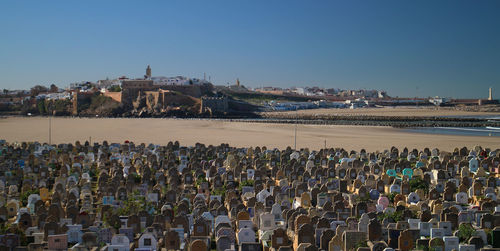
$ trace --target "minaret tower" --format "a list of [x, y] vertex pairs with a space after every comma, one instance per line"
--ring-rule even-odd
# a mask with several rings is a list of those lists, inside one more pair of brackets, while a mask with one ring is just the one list
[[146, 71], [146, 76], [147, 78], [151, 78], [152, 74], [151, 76], [151, 70], [150, 65], [148, 65]]

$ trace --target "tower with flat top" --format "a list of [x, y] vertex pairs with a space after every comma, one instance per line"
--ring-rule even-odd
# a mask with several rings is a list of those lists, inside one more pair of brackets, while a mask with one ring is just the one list
[[151, 70], [150, 65], [148, 65], [146, 71], [146, 76], [149, 80], [150, 79], [152, 75], [151, 74]]
[[492, 93], [492, 87], [490, 87], [489, 90], [489, 95], [488, 100], [493, 100]]

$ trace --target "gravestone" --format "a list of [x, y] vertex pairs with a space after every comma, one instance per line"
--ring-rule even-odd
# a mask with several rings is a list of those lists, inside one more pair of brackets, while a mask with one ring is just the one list
[[381, 240], [382, 236], [382, 227], [381, 225], [376, 218], [371, 220], [370, 221], [368, 224], [368, 240], [373, 241], [371, 242]]
[[468, 240], [468, 244], [473, 245], [474, 245], [476, 250], [480, 249], [484, 247], [484, 242], [482, 238], [478, 236], [473, 236]]
[[401, 232], [398, 238], [398, 248], [403, 251], [408, 251], [413, 249], [414, 247], [415, 241], [413, 238], [413, 236], [410, 231], [406, 230]]
[[442, 238], [443, 239], [445, 247], [445, 251], [459, 250], [459, 243], [460, 242], [458, 237], [446, 236]]
[[253, 227], [253, 221], [249, 220], [239, 220], [238, 223], [238, 229], [248, 228], [252, 229]]
[[464, 244], [460, 244], [459, 247], [458, 251], [474, 251], [476, 250], [474, 245]]
[[190, 243], [190, 251], [207, 251], [207, 245], [205, 241], [198, 239], [199, 240], [195, 240]]
[[263, 249], [262, 244], [258, 243], [242, 243], [240, 246], [239, 251], [262, 251]]
[[87, 232], [82, 234], [82, 240], [81, 244], [89, 248], [92, 247], [97, 246], [98, 242], [97, 241], [97, 234], [94, 232]]
[[230, 247], [233, 245], [235, 245], [231, 241], [230, 237], [226, 236], [222, 236], [218, 238], [217, 237], [216, 244], [216, 250], [219, 251], [224, 251], [232, 248]]
[[68, 238], [68, 242], [71, 243], [77, 243], [82, 242], [82, 238], [83, 234], [82, 229], [82, 225], [70, 225], [66, 227], [68, 227], [68, 231], [66, 233]]
[[131, 228], [120, 228], [119, 230], [119, 234], [122, 234], [128, 237], [129, 241], [134, 241], [134, 230]]
[[303, 243], [299, 244], [299, 245], [296, 250], [299, 251], [316, 251], [318, 250], [315, 245], [308, 243]]
[[430, 231], [430, 235], [431, 239], [437, 238], [441, 238], [446, 235], [445, 234], [444, 229], [440, 228], [431, 228]]
[[335, 235], [335, 231], [331, 229], [327, 229], [322, 232], [320, 239], [320, 250], [328, 250], [328, 245], [330, 241]]
[[272, 248], [277, 249], [283, 246], [288, 246], [290, 243], [288, 236], [285, 230], [281, 228], [278, 228], [273, 231], [273, 234], [271, 238], [272, 239], [271, 244]]
[[445, 246], [444, 245], [444, 241], [439, 237], [435, 238], [431, 238], [431, 240], [429, 242], [429, 246], [428, 246], [430, 250], [443, 251], [444, 251]]
[[269, 230], [273, 230], [275, 227], [275, 216], [269, 213], [265, 213], [260, 215], [260, 222], [259, 227], [260, 225], [260, 230], [264, 231]]
[[229, 226], [228, 227], [224, 227], [217, 230], [216, 235], [216, 239], [222, 236], [225, 236], [229, 238], [232, 244], [236, 242], [236, 236], [233, 229]]
[[[451, 236], [452, 234], [452, 226], [451, 222], [448, 222], [440, 221], [438, 225], [440, 229], [443, 229], [443, 236]], [[432, 237], [432, 228], [431, 230], [431, 239]]]
[[500, 248], [500, 226], [496, 226], [492, 231], [492, 244], [494, 248]]
[[49, 250], [66, 250], [68, 245], [67, 244], [67, 236], [66, 234], [62, 234], [60, 235], [52, 235], [48, 236], [48, 242], [47, 246]]
[[361, 218], [359, 220], [358, 227], [358, 231], [367, 233], [368, 231], [368, 225], [370, 221], [368, 214], [364, 213], [366, 214], [361, 215]]
[[[493, 214], [483, 214], [480, 219], [480, 227], [483, 229], [492, 229], [498, 225], [495, 225], [495, 218], [496, 216], [491, 215]], [[500, 223], [500, 220], [499, 221]]]
[[409, 228], [412, 229], [419, 229], [420, 219], [408, 219]]
[[209, 234], [209, 227], [207, 223], [202, 219], [204, 218], [198, 218], [195, 222], [193, 226], [193, 236], [208, 236]]
[[294, 241], [294, 245], [293, 245], [295, 249], [302, 243], [306, 243], [315, 244], [314, 231], [314, 230], [311, 224], [307, 223], [303, 224], [301, 224], [300, 227], [296, 233]]
[[165, 236], [164, 247], [168, 250], [176, 250], [180, 249], [180, 245], [181, 243], [178, 232], [173, 231], [168, 231], [166, 235]]
[[344, 244], [344, 250], [350, 250], [354, 248], [359, 243], [361, 243], [367, 240], [367, 238], [366, 233], [357, 231], [345, 231], [343, 234], [342, 240]]
[[255, 232], [250, 228], [243, 228], [238, 231], [237, 236], [238, 245], [240, 245], [243, 243], [247, 242], [251, 243], [255, 242], [255, 237], [256, 239]]
[[271, 213], [274, 217], [276, 222], [277, 221], [278, 221], [282, 219], [282, 217], [281, 216], [282, 212], [280, 204], [275, 203], [272, 207], [271, 212]]

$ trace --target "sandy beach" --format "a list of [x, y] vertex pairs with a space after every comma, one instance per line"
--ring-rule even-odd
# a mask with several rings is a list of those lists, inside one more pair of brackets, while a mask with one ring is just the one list
[[294, 114], [298, 113], [300, 115], [327, 115], [350, 116], [409, 116], [428, 117], [451, 116], [500, 116], [500, 113], [496, 112], [479, 112], [459, 110], [451, 108], [443, 107], [384, 107], [382, 108], [370, 108], [348, 109], [315, 109], [294, 111], [278, 112], [267, 113], [270, 114]]
[[[52, 143], [73, 143], [78, 140], [82, 142], [88, 140], [101, 142], [105, 139], [109, 142], [121, 142], [128, 140], [137, 143], [145, 143], [166, 144], [170, 141], [178, 141], [183, 145], [192, 146], [197, 142], [215, 145], [225, 143], [239, 147], [262, 146], [283, 148], [294, 145], [294, 124], [279, 124], [232, 122], [208, 120], [158, 119], [114, 118], [69, 118], [55, 117], [51, 120], [52, 130]], [[392, 146], [422, 149], [426, 147], [435, 147], [449, 151], [462, 146], [472, 147], [476, 145], [493, 148], [500, 148], [499, 137], [442, 135], [414, 133], [389, 127], [305, 125], [297, 125], [297, 148], [321, 149], [326, 143], [327, 147], [340, 147], [357, 150], [364, 149], [371, 151], [388, 149]], [[8, 117], [0, 119], [0, 138], [12, 142], [33, 141], [48, 142], [49, 136], [49, 117]]]

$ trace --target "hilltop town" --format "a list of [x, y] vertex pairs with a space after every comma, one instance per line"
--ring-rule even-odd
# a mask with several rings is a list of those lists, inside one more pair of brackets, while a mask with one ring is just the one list
[[488, 99], [449, 99], [436, 97], [432, 98], [397, 98], [388, 96], [387, 92], [378, 90], [343, 90], [334, 88], [302, 87], [285, 88], [273, 87], [247, 88], [237, 79], [234, 85], [217, 86], [205, 79], [191, 78], [180, 76], [173, 77], [153, 76], [151, 68], [148, 64], [144, 77], [131, 79], [124, 76], [113, 79], [108, 79], [91, 82], [72, 83], [66, 89], [60, 88], [53, 84], [48, 87], [37, 85], [28, 90], [10, 90], [4, 89], [0, 97], [0, 114], [7, 115], [29, 115], [82, 116], [121, 117], [206, 117], [229, 118], [247, 118], [260, 117], [260, 112], [279, 111], [289, 111], [320, 108], [347, 108], [352, 109], [368, 107], [399, 106], [445, 106], [454, 107], [458, 109], [498, 111], [498, 100], [493, 99], [491, 87]]

